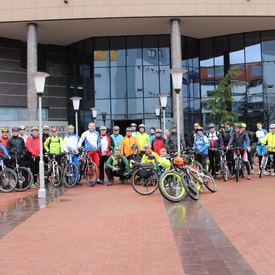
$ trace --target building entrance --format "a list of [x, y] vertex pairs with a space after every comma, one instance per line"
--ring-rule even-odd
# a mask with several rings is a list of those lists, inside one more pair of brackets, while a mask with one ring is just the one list
[[131, 123], [136, 123], [137, 125], [142, 124], [142, 120], [115, 120], [114, 123], [115, 126], [119, 126], [120, 128], [120, 135], [121, 133], [124, 137], [126, 133], [126, 128], [129, 127], [130, 127]]

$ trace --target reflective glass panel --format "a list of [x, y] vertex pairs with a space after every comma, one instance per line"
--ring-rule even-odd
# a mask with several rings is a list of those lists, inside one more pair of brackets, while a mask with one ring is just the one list
[[98, 98], [109, 98], [110, 96], [110, 91], [109, 72], [109, 68], [95, 68], [94, 71], [94, 75], [95, 93], [95, 97]]
[[105, 100], [99, 99], [101, 100], [96, 99], [95, 102], [95, 106], [98, 108], [97, 113], [98, 119], [99, 117], [102, 112], [107, 112], [105, 113], [110, 114], [110, 99], [103, 99]]
[[256, 62], [261, 61], [261, 50], [260, 39], [260, 35], [257, 31], [256, 33], [249, 33], [245, 34], [245, 53], [246, 63], [251, 62]]
[[125, 66], [125, 37], [111, 37], [110, 42], [110, 58], [111, 66]]
[[126, 96], [126, 68], [124, 67], [112, 67], [111, 70], [111, 97], [114, 98], [125, 98]]
[[230, 64], [241, 64], [245, 62], [244, 57], [244, 35], [240, 34], [236, 34], [238, 35], [230, 35], [229, 38], [229, 50], [230, 48], [229, 58]]
[[141, 97], [143, 96], [142, 77], [142, 67], [140, 66], [136, 67], [127, 67], [127, 89], [128, 97]]
[[158, 49], [157, 36], [144, 36], [143, 39], [143, 65], [158, 65], [158, 54], [159, 56]]
[[275, 40], [271, 40], [273, 41], [263, 41], [262, 43], [262, 47], [263, 61], [275, 61]]
[[168, 35], [163, 35], [159, 36], [159, 64], [162, 65], [169, 65], [170, 63], [170, 36]]
[[128, 114], [142, 114], [143, 117], [143, 99], [128, 99]]
[[149, 114], [153, 114], [154, 115], [153, 118], [155, 115], [154, 105], [155, 106], [159, 106], [160, 104], [159, 98], [157, 97], [155, 98], [146, 98], [144, 101], [145, 115], [147, 118]]
[[127, 110], [126, 99], [112, 99], [111, 102], [112, 110], [112, 114], [126, 114], [127, 112]]
[[142, 65], [142, 49], [141, 36], [130, 36], [126, 38], [127, 48], [127, 65], [129, 66], [133, 66]]
[[144, 96], [147, 97], [158, 96], [159, 94], [159, 68], [156, 66], [145, 66], [147, 67], [143, 67], [144, 79]]
[[94, 52], [93, 56], [94, 60], [94, 66], [97, 67], [105, 67], [109, 66], [109, 60], [110, 62], [109, 53], [109, 39], [107, 38], [95, 38], [94, 41]]
[[171, 93], [170, 76], [170, 66], [161, 66], [159, 67], [160, 83], [160, 90], [162, 94], [169, 94]]

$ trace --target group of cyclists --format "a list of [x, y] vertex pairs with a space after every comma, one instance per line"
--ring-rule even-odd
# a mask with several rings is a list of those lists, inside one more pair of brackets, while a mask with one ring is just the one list
[[[108, 185], [112, 185], [115, 177], [119, 177], [122, 183], [131, 176], [132, 167], [135, 162], [143, 164], [153, 164], [155, 169], [160, 166], [165, 169], [171, 166], [168, 156], [177, 152], [177, 129], [176, 124], [172, 123], [169, 131], [164, 131], [151, 127], [147, 134], [145, 124], [137, 125], [133, 122], [126, 130], [126, 136], [121, 136], [119, 126], [112, 127], [113, 134], [108, 134], [106, 126], [100, 126], [97, 132], [95, 122], [90, 122], [87, 129], [80, 137], [76, 134], [74, 125], [68, 125], [66, 134], [63, 138], [56, 127], [43, 126], [43, 152], [50, 157], [54, 156], [59, 165], [65, 153], [69, 154], [75, 166], [79, 168], [79, 153], [85, 150], [89, 159], [96, 165], [98, 172], [97, 184], [103, 184], [106, 177]], [[247, 171], [247, 179], [250, 179], [253, 172], [253, 165], [251, 149], [252, 141], [247, 131], [245, 123], [238, 123], [231, 125], [227, 121], [218, 127], [211, 122], [206, 130], [198, 123], [194, 123], [194, 129], [192, 133], [181, 138], [181, 149], [190, 148], [193, 152], [196, 160], [200, 162], [204, 168], [208, 169], [214, 178], [220, 174], [220, 158], [221, 150], [225, 151], [231, 177], [234, 177], [235, 171], [234, 161], [235, 157], [234, 151], [237, 147]], [[38, 128], [32, 126], [30, 134], [26, 135], [24, 126], [12, 128], [11, 135], [6, 127], [1, 129], [0, 148], [0, 155], [5, 157], [7, 166], [11, 166], [14, 159], [17, 158], [19, 165], [30, 168], [34, 178], [31, 188], [38, 187], [40, 140]], [[257, 155], [261, 164], [262, 156], [266, 154], [271, 155], [265, 173], [275, 176], [275, 162], [271, 162], [275, 155], [275, 124], [271, 124], [268, 131], [263, 129], [263, 125], [259, 122], [255, 134]]]

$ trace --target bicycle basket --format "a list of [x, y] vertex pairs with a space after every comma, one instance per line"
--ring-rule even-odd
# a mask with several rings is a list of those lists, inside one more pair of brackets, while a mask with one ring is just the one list
[[148, 178], [153, 175], [154, 165], [152, 164], [142, 164], [142, 165], [139, 170], [137, 174], [139, 177], [144, 178]]

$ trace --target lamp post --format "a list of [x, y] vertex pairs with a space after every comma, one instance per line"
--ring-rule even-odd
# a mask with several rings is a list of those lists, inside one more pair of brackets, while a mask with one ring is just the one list
[[105, 125], [107, 114], [108, 113], [104, 112], [102, 113], [101, 113], [104, 126], [105, 126]]
[[44, 175], [44, 170], [43, 149], [43, 143], [42, 122], [42, 96], [44, 91], [45, 83], [45, 79], [50, 75], [44, 72], [36, 72], [32, 74], [35, 85], [36, 91], [39, 98], [39, 127], [40, 147], [40, 152], [39, 171], [39, 175], [40, 187], [38, 193], [38, 198], [46, 198], [45, 182]]
[[162, 94], [160, 96], [160, 103], [163, 113], [163, 130], [164, 134], [166, 130], [166, 114], [165, 110], [167, 105], [167, 99], [168, 95]]
[[[160, 118], [160, 111], [161, 107], [159, 106], [154, 106], [155, 113], [157, 118]], [[160, 124], [161, 124], [161, 123], [160, 122]]]
[[82, 100], [82, 98], [77, 96], [73, 96], [75, 97], [71, 97], [70, 100], [72, 100], [73, 104], [74, 112], [75, 110], [75, 121], [76, 133], [78, 136], [78, 112], [80, 104], [80, 100]]
[[92, 113], [93, 120], [95, 123], [97, 115], [97, 110], [99, 110], [95, 107], [94, 107], [90, 108], [90, 109]]
[[[170, 74], [172, 75], [172, 79], [173, 87], [175, 91], [176, 95], [177, 109], [177, 150], [179, 156], [180, 154], [180, 120], [179, 103], [180, 105], [179, 99], [179, 95], [182, 88], [182, 76], [185, 71], [184, 70], [180, 68], [181, 69], [174, 69], [170, 70]], [[181, 122], [184, 123], [184, 122], [185, 121]]]

